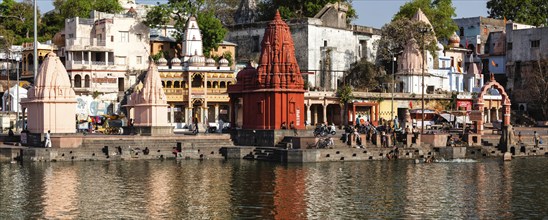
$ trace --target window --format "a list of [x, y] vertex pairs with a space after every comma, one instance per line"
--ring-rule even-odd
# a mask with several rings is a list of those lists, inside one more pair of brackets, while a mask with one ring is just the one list
[[508, 42], [507, 45], [507, 50], [512, 50], [512, 46], [513, 46], [512, 42]]
[[74, 34], [69, 34], [68, 36], [70, 37], [68, 37], [69, 39], [74, 38]]
[[251, 52], [260, 52], [260, 37], [258, 36], [253, 36], [253, 51]]
[[136, 36], [138, 41], [142, 41], [142, 34], [136, 34]]
[[74, 78], [74, 87], [77, 88], [81, 88], [81, 83], [82, 83], [81, 79], [82, 80], [80, 75], [75, 75]]
[[115, 36], [111, 35], [111, 42], [114, 42], [114, 37]]
[[120, 42], [129, 42], [129, 32], [125, 31], [120, 31]]
[[89, 88], [90, 86], [90, 77], [91, 76], [87, 75], [86, 74], [84, 82], [85, 84], [85, 88]]
[[98, 34], [97, 37], [98, 40], [102, 40], [102, 34]]
[[460, 32], [459, 30], [460, 33], [459, 34], [461, 37], [464, 36], [464, 28], [462, 27], [460, 27]]
[[540, 43], [540, 40], [535, 40], [531, 41], [531, 47], [539, 47]]
[[142, 64], [142, 56], [137, 56], [136, 59], [137, 64]]
[[124, 56], [117, 56], [115, 57], [116, 59], [116, 64], [121, 65], [126, 65], [126, 57]]

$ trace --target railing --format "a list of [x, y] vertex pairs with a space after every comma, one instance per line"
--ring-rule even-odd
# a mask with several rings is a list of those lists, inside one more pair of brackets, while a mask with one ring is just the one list
[[67, 45], [70, 46], [106, 46], [106, 41], [104, 40], [100, 40], [96, 38], [69, 38], [71, 39], [67, 39]]

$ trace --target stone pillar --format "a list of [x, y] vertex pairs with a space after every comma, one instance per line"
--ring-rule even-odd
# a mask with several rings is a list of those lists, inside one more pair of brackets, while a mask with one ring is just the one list
[[323, 121], [324, 123], [327, 122], [327, 104], [324, 103], [322, 106], [323, 106]]
[[504, 118], [503, 121], [503, 125], [506, 126], [510, 125], [511, 109], [511, 104], [509, 103], [504, 103], [503, 106], [504, 106], [504, 110], [503, 114]]
[[105, 52], [105, 65], [109, 66], [108, 65], [108, 52], [109, 51]]
[[500, 120], [499, 114], [500, 108], [495, 110], [497, 111], [495, 112], [496, 114], [496, 119], [497, 121]]
[[215, 118], [214, 122], [218, 122], [219, 118], [219, 104], [217, 103], [214, 108]]
[[171, 107], [170, 112], [171, 117], [170, 115], [170, 117], [172, 125], [174, 122], [175, 124], [174, 115], [174, 105], [172, 104], [169, 106]]
[[185, 108], [185, 114], [186, 124], [189, 125], [187, 124], [192, 124], [193, 120], [192, 107], [191, 106], [187, 106], [189, 107]]
[[91, 65], [91, 51], [88, 51], [88, 64]]
[[314, 110], [314, 123], [316, 123], [312, 125], [314, 125], [318, 123], [318, 107], [319, 106], [315, 105]]
[[491, 123], [492, 122], [491, 119], [491, 110], [489, 107], [487, 110], [486, 121], [486, 123]]
[[340, 104], [340, 125], [342, 126], [346, 124], [344, 120], [344, 108], [345, 104]]
[[483, 100], [478, 100], [477, 104], [476, 102], [477, 108], [481, 114], [481, 120], [476, 122], [476, 130], [478, 134], [483, 134], [483, 130], [484, 116], [484, 105]]
[[304, 104], [306, 105], [307, 113], [306, 111], [307, 116], [306, 121], [307, 123], [311, 123], [312, 122], [311, 119], [311, 105], [309, 104]]

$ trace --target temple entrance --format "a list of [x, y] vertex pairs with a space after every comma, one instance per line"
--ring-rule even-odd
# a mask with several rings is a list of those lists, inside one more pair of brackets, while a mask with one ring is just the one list
[[[203, 104], [202, 100], [196, 100], [193, 102], [192, 109], [192, 120], [198, 119], [198, 123], [202, 123], [206, 121], [206, 119], [202, 117], [203, 115]], [[192, 122], [194, 122], [193, 120]]]

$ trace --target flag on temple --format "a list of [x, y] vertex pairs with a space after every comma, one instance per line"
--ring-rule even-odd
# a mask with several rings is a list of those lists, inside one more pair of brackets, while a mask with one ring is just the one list
[[412, 101], [410, 101], [409, 104], [409, 108], [412, 109], [413, 107]]
[[497, 67], [498, 66], [497, 63], [496, 64], [494, 60], [491, 61], [492, 66]]

